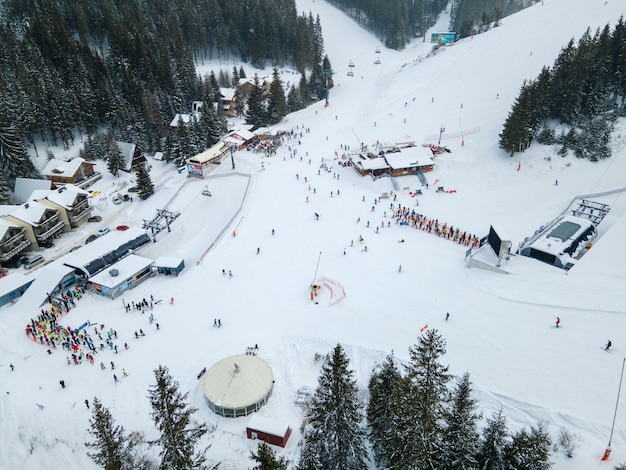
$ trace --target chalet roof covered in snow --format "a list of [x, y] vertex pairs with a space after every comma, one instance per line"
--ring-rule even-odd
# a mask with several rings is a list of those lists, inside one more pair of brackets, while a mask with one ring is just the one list
[[50, 160], [43, 170], [41, 171], [42, 175], [49, 176], [72, 177], [80, 167], [83, 163], [87, 162], [82, 158], [79, 157], [66, 161], [54, 159]]
[[422, 147], [413, 147], [404, 149], [400, 152], [390, 153], [386, 153], [384, 156], [390, 167], [395, 170], [406, 168], [418, 168], [422, 166], [428, 166], [433, 165], [434, 161], [432, 157], [432, 153], [428, 150], [426, 150]]
[[22, 205], [10, 214], [12, 216], [20, 220], [35, 226], [41, 222], [42, 218], [47, 211], [53, 211], [57, 212], [57, 210], [36, 201], [32, 201]]
[[[90, 282], [104, 286], [112, 289], [137, 273], [149, 268], [154, 263], [150, 259], [135, 255], [129, 255], [93, 276], [89, 278]], [[112, 275], [112, 271], [117, 274]]]

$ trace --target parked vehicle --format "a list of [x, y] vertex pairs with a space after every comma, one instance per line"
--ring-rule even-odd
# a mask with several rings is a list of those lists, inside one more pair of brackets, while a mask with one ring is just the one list
[[102, 217], [97, 215], [88, 218], [88, 222], [100, 222], [102, 221]]
[[129, 187], [128, 192], [133, 193], [137, 193], [139, 192], [139, 188], [136, 186], [130, 188]]
[[92, 234], [94, 235], [91, 235], [86, 239], [85, 244], [88, 244], [98, 239], [99, 238], [98, 235]]
[[122, 200], [120, 198], [116, 197], [114, 197], [112, 201], [114, 203], [112, 204], [118, 205], [122, 203]]
[[116, 230], [121, 231], [125, 231], [129, 229], [129, 226], [125, 225], [120, 225], [116, 227]]
[[4, 263], [4, 266], [10, 268], [16, 268], [23, 265], [26, 261], [27, 261], [28, 257], [23, 255], [17, 255], [12, 258]]
[[38, 265], [43, 263], [45, 260], [42, 255], [35, 255], [34, 257], [28, 258], [24, 264], [24, 268], [28, 270]]
[[98, 236], [102, 236], [110, 232], [111, 231], [109, 227], [107, 227], [109, 226], [101, 228], [98, 232]]

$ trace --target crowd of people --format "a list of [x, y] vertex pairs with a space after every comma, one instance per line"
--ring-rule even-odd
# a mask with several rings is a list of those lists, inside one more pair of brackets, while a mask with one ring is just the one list
[[462, 230], [450, 224], [440, 222], [438, 219], [431, 219], [421, 214], [417, 213], [414, 209], [410, 209], [399, 205], [395, 209], [393, 203], [391, 203], [392, 216], [396, 219], [396, 223], [409, 226], [447, 239], [459, 244], [474, 248], [478, 246], [480, 242], [480, 238], [475, 235]]
[[58, 298], [48, 294], [48, 303], [47, 308], [42, 308], [39, 315], [35, 318], [31, 318], [30, 322], [25, 329], [26, 335], [34, 341], [49, 348], [48, 352], [60, 345], [65, 350], [71, 353], [71, 361], [68, 355], [68, 363], [73, 362], [77, 364], [84, 359], [93, 361], [93, 352], [97, 351], [94, 341], [85, 329], [76, 329], [59, 325], [58, 321], [63, 315], [67, 314], [84, 293], [84, 288], [77, 286], [73, 289], [66, 289]]

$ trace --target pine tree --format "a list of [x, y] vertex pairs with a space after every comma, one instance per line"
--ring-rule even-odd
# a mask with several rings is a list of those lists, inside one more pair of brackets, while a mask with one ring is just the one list
[[440, 362], [441, 357], [445, 354], [445, 340], [435, 329], [429, 330], [419, 338], [418, 343], [409, 349], [410, 361], [405, 367], [407, 375], [411, 382], [414, 390], [412, 398], [413, 407], [411, 415], [412, 421], [410, 428], [402, 430], [407, 439], [416, 440], [415, 455], [410, 456], [414, 462], [415, 468], [435, 468], [436, 445], [441, 435], [441, 422], [444, 415], [449, 394], [447, 385], [451, 377], [448, 371], [448, 366], [443, 366]]
[[246, 123], [251, 124], [256, 127], [264, 127], [267, 123], [267, 110], [263, 90], [259, 82], [258, 75], [255, 74], [253, 82], [254, 86], [249, 95], [247, 102], [247, 109], [245, 115], [246, 119]]
[[507, 470], [507, 465], [505, 459], [505, 449], [507, 444], [508, 434], [506, 422], [506, 418], [502, 414], [501, 409], [490, 418], [488, 418], [483, 433], [478, 454], [478, 462], [480, 470]]
[[438, 468], [445, 468], [449, 470], [478, 470], [477, 456], [479, 437], [477, 430], [477, 421], [481, 418], [477, 410], [477, 401], [471, 397], [472, 386], [467, 372], [459, 378], [455, 389], [452, 394], [451, 407], [446, 414], [443, 433], [440, 444], [440, 453], [438, 457]]
[[302, 426], [303, 442], [298, 470], [350, 470], [365, 469], [367, 457], [364, 442], [365, 433], [361, 426], [362, 416], [362, 405], [357, 395], [358, 391], [353, 371], [348, 369], [349, 361], [341, 345], [337, 344], [327, 357], [318, 380], [318, 386], [307, 409]]
[[239, 84], [240, 77], [239, 72], [236, 66], [233, 66], [231, 82], [231, 87], [233, 88], [237, 88]]
[[154, 187], [149, 174], [143, 163], [137, 167], [136, 174], [137, 186], [139, 191], [138, 194], [140, 198], [144, 200], [151, 196], [154, 192]]
[[4, 174], [4, 170], [0, 166], [0, 204], [6, 205], [11, 203], [12, 196], [11, 187], [8, 180]]
[[264, 442], [258, 444], [257, 453], [251, 452], [251, 459], [258, 464], [252, 470], [288, 470], [289, 461], [282, 456], [277, 458], [275, 452], [269, 445]]
[[517, 470], [547, 470], [552, 467], [549, 460], [551, 441], [544, 424], [540, 422], [537, 426], [531, 426], [530, 432], [523, 428], [511, 438], [511, 442], [506, 445], [505, 452], [505, 460], [509, 468]]
[[7, 114], [0, 108], [0, 165], [9, 184], [12, 185], [17, 177], [34, 178], [39, 175], [28, 155], [26, 147], [22, 139], [15, 128], [12, 124]]
[[391, 404], [394, 391], [401, 379], [401, 375], [396, 365], [394, 356], [392, 352], [383, 363], [375, 368], [369, 382], [369, 391], [370, 397], [366, 412], [369, 429], [369, 437], [373, 448], [375, 459], [378, 464], [384, 464], [383, 452], [385, 436], [389, 434], [392, 423], [389, 419], [391, 415]]
[[280, 121], [286, 114], [286, 100], [283, 85], [279, 75], [278, 69], [274, 66], [272, 82], [270, 86], [270, 94], [268, 104], [268, 123], [274, 124]]
[[159, 438], [149, 443], [153, 445], [157, 445], [161, 448], [160, 453], [162, 460], [160, 466], [161, 470], [171, 470], [188, 469], [200, 467], [206, 460], [205, 456], [206, 450], [196, 453], [195, 449], [201, 437], [207, 432], [206, 425], [192, 423], [191, 416], [197, 410], [186, 403], [189, 392], [182, 394], [179, 390], [179, 384], [170, 376], [168, 368], [160, 365], [154, 372], [156, 384], [151, 386], [148, 395], [153, 411], [151, 415], [156, 426], [161, 434]]
[[525, 82], [522, 86], [520, 93], [505, 122], [503, 130], [500, 135], [500, 139], [499, 144], [502, 149], [510, 153], [512, 157], [514, 153], [524, 151], [531, 144], [533, 133], [533, 113], [531, 95], [532, 91], [532, 87]]
[[98, 398], [94, 398], [92, 404], [92, 416], [90, 420], [90, 428], [87, 430], [95, 441], [84, 443], [87, 447], [95, 450], [92, 452], [88, 452], [89, 457], [97, 464], [101, 466], [106, 470], [130, 470], [137, 468], [133, 458], [133, 454], [134, 446], [132, 442], [124, 432], [123, 426], [117, 426], [109, 410], [103, 406], [101, 402]]
[[107, 133], [107, 149], [105, 155], [107, 162], [107, 168], [110, 173], [115, 176], [119, 176], [119, 171], [125, 168], [125, 160], [118, 145], [115, 141], [111, 129]]

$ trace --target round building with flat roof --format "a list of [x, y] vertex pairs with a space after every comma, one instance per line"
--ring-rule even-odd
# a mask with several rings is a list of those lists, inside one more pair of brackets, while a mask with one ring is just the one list
[[272, 370], [266, 362], [254, 355], [242, 355], [230, 356], [214, 364], [205, 374], [203, 388], [209, 406], [216, 414], [226, 417], [234, 417], [245, 416], [257, 411], [267, 402], [272, 393], [274, 382]]

